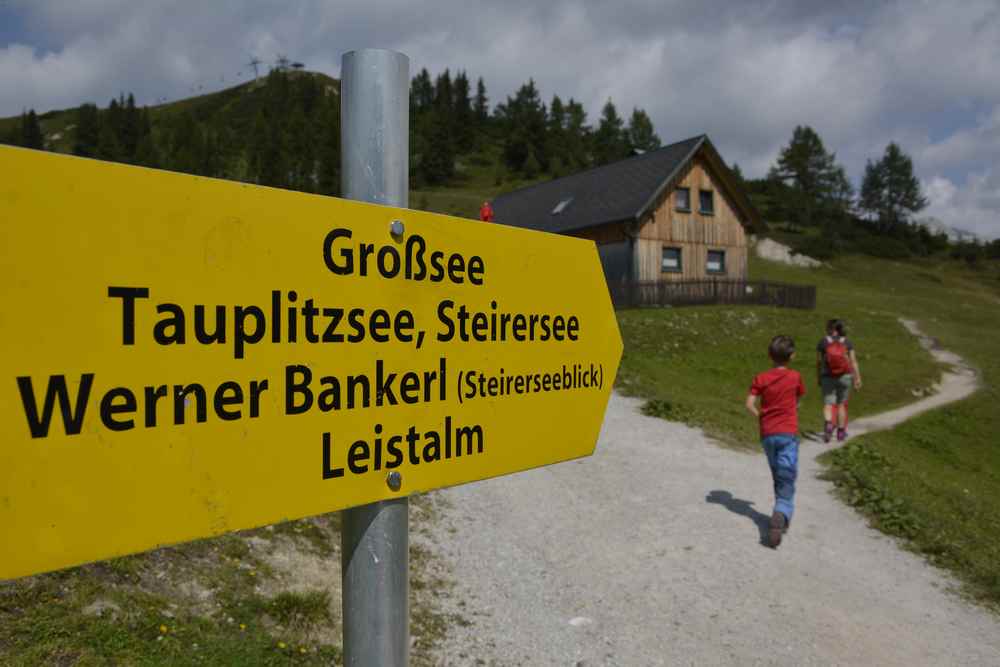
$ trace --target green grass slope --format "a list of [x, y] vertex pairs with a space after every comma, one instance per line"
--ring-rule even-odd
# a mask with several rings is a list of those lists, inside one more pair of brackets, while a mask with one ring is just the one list
[[[924, 331], [938, 339], [944, 347], [963, 356], [980, 374], [981, 388], [972, 398], [915, 418], [890, 431], [866, 435], [845, 448], [826, 455], [831, 479], [836, 483], [844, 499], [870, 518], [872, 525], [904, 539], [911, 548], [937, 564], [954, 570], [966, 581], [966, 592], [1000, 610], [1000, 401], [1000, 292], [995, 285], [983, 286], [979, 274], [934, 267], [933, 272], [921, 271], [910, 284], [890, 287], [892, 305], [919, 321]], [[884, 278], [871, 277], [878, 282], [888, 287]], [[928, 282], [922, 274], [942, 280]]]
[[857, 417], [896, 407], [913, 400], [913, 391], [927, 388], [940, 376], [938, 366], [898, 322], [899, 309], [890, 307], [881, 289], [858, 290], [844, 281], [859, 270], [865, 260], [847, 260], [829, 269], [803, 270], [754, 259], [749, 270], [752, 278], [818, 285], [818, 305], [815, 311], [774, 308], [718, 306], [697, 308], [624, 310], [618, 314], [626, 349], [617, 383], [623, 391], [650, 399], [645, 409], [648, 413], [701, 426], [718, 438], [733, 445], [756, 447], [757, 425], [742, 406], [753, 375], [770, 367], [766, 345], [775, 334], [789, 334], [795, 339], [798, 353], [791, 366], [803, 373], [808, 391], [800, 410], [802, 430], [816, 430], [822, 426], [821, 398], [815, 375], [816, 346], [827, 318], [839, 317], [848, 321], [866, 385], [852, 403], [852, 416]]
[[[232, 534], [13, 581], [0, 582], [0, 664], [5, 666], [68, 665], [327, 665], [342, 664], [340, 578], [340, 514], [335, 513]], [[411, 627], [414, 665], [431, 665], [432, 650], [451, 623], [466, 623], [465, 619], [440, 612], [438, 597], [447, 591], [447, 583], [428, 573], [437, 569], [424, 566], [430, 556], [414, 539], [410, 546], [411, 580]], [[417, 495], [411, 504], [411, 530], [419, 534], [437, 512], [432, 498]]]
[[[256, 114], [264, 105], [267, 84], [265, 76], [259, 79], [205, 94], [148, 107], [154, 132], [165, 122], [185, 112], [191, 112], [199, 122], [205, 122], [217, 129], [226, 128], [239, 135], [245, 135], [251, 131]], [[72, 152], [77, 109], [71, 108], [40, 113], [39, 120], [45, 142], [46, 149], [64, 153]], [[339, 92], [340, 81], [319, 72], [292, 72], [288, 73], [289, 77], [312, 77], [326, 90]], [[0, 119], [0, 137], [4, 136], [20, 123], [20, 115]], [[109, 100], [90, 100], [104, 110]]]
[[817, 430], [821, 425], [821, 403], [815, 376], [815, 347], [827, 317], [846, 318], [858, 352], [866, 386], [851, 399], [852, 417], [880, 412], [916, 400], [913, 394], [932, 386], [942, 370], [897, 321], [901, 317], [916, 320], [922, 329], [971, 363], [981, 374], [982, 388], [968, 400], [922, 415], [890, 431], [864, 436], [825, 456], [830, 475], [847, 501], [869, 517], [873, 525], [904, 539], [911, 548], [957, 573], [967, 583], [966, 591], [989, 604], [1000, 604], [1000, 394], [1000, 283], [990, 271], [974, 271], [948, 261], [897, 262], [850, 256], [813, 271], [757, 260], [750, 262], [752, 278], [816, 284], [819, 288], [816, 312], [747, 307], [630, 310], [618, 313], [626, 348], [617, 384], [623, 392], [647, 398], [646, 412], [700, 426], [725, 442], [738, 447], [757, 448], [756, 423], [742, 407], [753, 374], [768, 367], [767, 341], [778, 332], [794, 336], [800, 353], [792, 365], [803, 373], [809, 393], [799, 411], [802, 430]]

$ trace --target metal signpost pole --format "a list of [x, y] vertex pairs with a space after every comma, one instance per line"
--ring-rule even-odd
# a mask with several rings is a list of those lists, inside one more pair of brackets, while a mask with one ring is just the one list
[[[404, 497], [351, 508], [342, 512], [342, 575], [344, 660], [348, 667], [405, 667], [408, 663], [409, 652], [408, 607], [408, 499]], [[408, 207], [408, 166], [409, 60], [407, 56], [389, 50], [363, 49], [343, 55], [341, 77], [341, 104], [342, 190], [345, 198], [400, 207]], [[396, 472], [385, 482], [395, 491], [402, 481]], [[391, 233], [401, 233], [397, 222]], [[387, 220], [385, 235], [391, 231]]]

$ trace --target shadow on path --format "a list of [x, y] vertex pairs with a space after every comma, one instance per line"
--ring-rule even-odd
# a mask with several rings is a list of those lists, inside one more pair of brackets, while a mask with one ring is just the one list
[[718, 490], [712, 490], [706, 496], [706, 502], [712, 504], [720, 504], [733, 513], [750, 518], [757, 525], [761, 545], [768, 546], [768, 536], [770, 515], [762, 513], [753, 508], [754, 502], [736, 498], [728, 491]]

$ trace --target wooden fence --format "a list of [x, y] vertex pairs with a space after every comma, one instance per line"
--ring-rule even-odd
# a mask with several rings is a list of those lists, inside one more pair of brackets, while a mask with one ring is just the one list
[[764, 305], [811, 310], [815, 308], [817, 289], [812, 285], [797, 285], [767, 281], [717, 280], [696, 280], [690, 281], [657, 282], [653, 281], [612, 284], [609, 289], [615, 309], [649, 306], [682, 306], [724, 304], [743, 305]]

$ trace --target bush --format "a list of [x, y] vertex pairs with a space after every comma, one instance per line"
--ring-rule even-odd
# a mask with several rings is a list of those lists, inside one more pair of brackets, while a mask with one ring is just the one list
[[489, 166], [493, 164], [493, 158], [488, 154], [481, 152], [477, 152], [468, 155], [466, 158], [469, 164], [477, 166]]
[[960, 242], [952, 247], [950, 255], [953, 259], [964, 260], [969, 267], [977, 267], [980, 260], [986, 256], [986, 248], [974, 242]]
[[886, 237], [870, 237], [857, 242], [858, 251], [874, 257], [885, 259], [906, 259], [910, 257], [911, 253], [907, 244], [897, 239]]
[[823, 236], [818, 237], [807, 237], [797, 241], [792, 244], [791, 249], [794, 254], [805, 255], [812, 258], [825, 261], [834, 258], [837, 253], [837, 246], [833, 239]]
[[830, 477], [847, 503], [872, 518], [876, 525], [888, 534], [914, 539], [922, 527], [919, 519], [903, 499], [894, 497], [881, 480], [892, 473], [892, 465], [887, 458], [876, 449], [868, 445], [855, 442], [833, 451], [832, 458], [834, 472]]
[[806, 232], [803, 228], [793, 224], [787, 223], [783, 223], [785, 224], [775, 225], [774, 228], [776, 231], [783, 232], [789, 234], [802, 235]]

